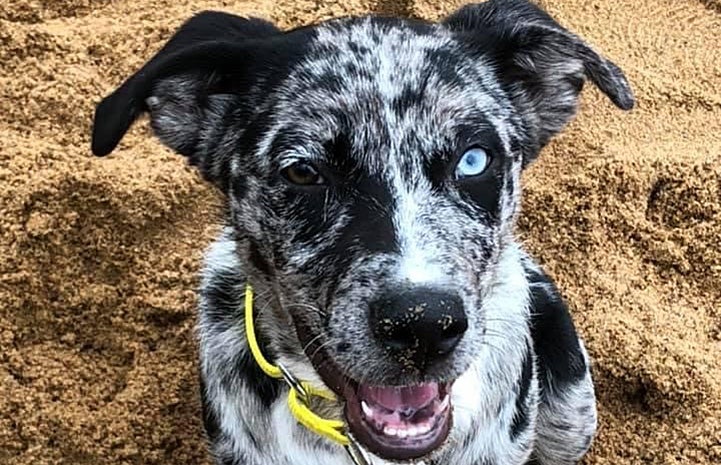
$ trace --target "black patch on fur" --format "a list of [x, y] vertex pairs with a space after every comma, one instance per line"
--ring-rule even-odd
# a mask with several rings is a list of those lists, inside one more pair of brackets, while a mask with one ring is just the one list
[[344, 78], [336, 72], [332, 71], [329, 71], [318, 77], [314, 76], [307, 76], [307, 79], [313, 83], [306, 88], [309, 90], [320, 90], [329, 94], [330, 95], [339, 94], [344, 91]]
[[[258, 397], [264, 407], [269, 408], [278, 398], [284, 386], [282, 382], [266, 375], [258, 365], [249, 351], [244, 351], [235, 361], [233, 369], [230, 373], [234, 380], [244, 380], [246, 385], [250, 391]], [[259, 335], [258, 341], [262, 351], [271, 363], [274, 358], [267, 348], [267, 344], [264, 344]]]
[[403, 118], [406, 112], [411, 108], [418, 105], [423, 97], [423, 87], [417, 87], [409, 85], [406, 85], [398, 96], [394, 97], [391, 103], [391, 107], [398, 116], [399, 118]]
[[494, 218], [498, 218], [500, 210], [500, 203], [502, 188], [506, 174], [512, 165], [512, 161], [509, 155], [505, 153], [498, 134], [493, 130], [491, 125], [487, 123], [484, 115], [478, 114], [475, 118], [475, 128], [469, 124], [460, 131], [460, 135], [452, 160], [449, 164], [449, 175], [454, 176], [456, 167], [461, 158], [467, 150], [478, 147], [483, 149], [490, 158], [489, 166], [480, 175], [458, 179], [457, 184], [462, 195], [490, 214]]
[[495, 166], [490, 166], [486, 172], [481, 175], [458, 180], [459, 191], [462, 197], [468, 201], [476, 205], [489, 214], [492, 218], [497, 219], [500, 209], [501, 190], [503, 185], [504, 173], [503, 169], [499, 169]]
[[371, 53], [371, 50], [367, 47], [365, 45], [361, 45], [355, 42], [349, 40], [348, 45], [348, 46], [351, 52], [355, 55], [361, 56], [365, 56]]
[[353, 188], [353, 204], [347, 209], [351, 219], [336, 242], [339, 252], [352, 246], [358, 246], [367, 252], [376, 253], [387, 253], [396, 252], [400, 249], [396, 239], [392, 216], [395, 205], [395, 201], [387, 185], [375, 177], [366, 176]]
[[528, 410], [526, 403], [530, 388], [533, 376], [533, 358], [531, 348], [527, 347], [523, 362], [522, 373], [517, 385], [518, 392], [515, 403], [515, 411], [512, 423], [510, 429], [510, 438], [514, 442], [518, 437], [529, 425]]
[[234, 197], [239, 199], [245, 196], [247, 189], [247, 184], [244, 179], [239, 177], [234, 177], [231, 182], [232, 186], [232, 193]]
[[[327, 179], [327, 185], [309, 189], [290, 189], [287, 195], [295, 216], [312, 219], [306, 222], [296, 232], [296, 239], [301, 242], [312, 242], [338, 220], [335, 216], [325, 215], [326, 202], [341, 203], [343, 213], [348, 219], [346, 223], [338, 232], [338, 236], [329, 241], [327, 248], [317, 253], [313, 263], [308, 264], [309, 269], [321, 263], [327, 263], [323, 273], [316, 273], [319, 282], [328, 282], [329, 274], [332, 278], [343, 276], [358, 253], [391, 253], [399, 250], [393, 222], [394, 199], [389, 187], [377, 176], [368, 174], [354, 157], [354, 148], [345, 134], [340, 134], [324, 144], [326, 163], [319, 169]], [[292, 201], [302, 195], [302, 202]], [[345, 121], [340, 123], [347, 127]]]
[[260, 250], [258, 244], [254, 240], [250, 239], [249, 242], [249, 259], [253, 266], [261, 272], [267, 276], [272, 277], [274, 273], [273, 269], [269, 262], [264, 258]]
[[456, 50], [445, 48], [435, 48], [425, 51], [425, 60], [429, 67], [433, 68], [434, 77], [443, 83], [450, 84], [459, 84], [459, 76], [461, 73], [462, 65], [468, 58], [460, 55]]
[[219, 422], [208, 400], [207, 395], [205, 382], [202, 374], [199, 378], [199, 382], [201, 402], [202, 415], [204, 427], [208, 440], [212, 443], [217, 440], [221, 432]]
[[213, 324], [225, 325], [227, 320], [233, 316], [242, 317], [242, 291], [244, 284], [239, 276], [235, 276], [233, 272], [224, 272], [216, 274], [212, 280], [201, 290], [202, 294], [206, 301], [207, 305], [206, 313], [210, 322]]
[[351, 347], [350, 343], [346, 342], [341, 342], [336, 345], [336, 352], [340, 353], [344, 353], [348, 351]]
[[548, 276], [528, 270], [528, 278], [531, 285], [531, 331], [534, 342], [534, 347], [538, 358], [539, 376], [541, 383], [541, 390], [544, 394], [553, 389], [561, 389], [582, 379], [586, 375], [588, 367], [586, 365], [575, 328], [567, 307], [554, 284]]
[[331, 173], [324, 173], [331, 176], [331, 183], [341, 188], [353, 183], [353, 174], [359, 167], [358, 162], [354, 159], [353, 154], [354, 149], [348, 136], [348, 132], [352, 131], [345, 115], [339, 113], [335, 115], [340, 121], [339, 125], [343, 128], [341, 133], [337, 135], [323, 144], [325, 154]]
[[[392, 253], [400, 250], [395, 233], [392, 214], [395, 203], [388, 187], [377, 178], [365, 174], [357, 175], [358, 177], [351, 185], [344, 187], [339, 199], [343, 204], [345, 213], [350, 219], [340, 230], [338, 236], [328, 243], [326, 248], [317, 252], [312, 262], [300, 269], [304, 271], [316, 270], [311, 279], [311, 284], [318, 286], [322, 284], [327, 286], [327, 300], [325, 304], [327, 309], [339, 284], [358, 255], [370, 253]], [[317, 223], [322, 223], [322, 211], [308, 218], [318, 218]], [[317, 237], [322, 226], [316, 225], [313, 234]], [[324, 198], [317, 198], [313, 202], [323, 202]], [[329, 223], [335, 219], [329, 218]], [[381, 275], [375, 278], [381, 279]]]
[[[453, 183], [459, 191], [464, 199], [477, 206], [489, 214], [489, 219], [497, 219], [500, 209], [501, 192], [505, 176], [512, 166], [512, 159], [504, 153], [503, 149], [498, 136], [482, 114], [477, 114], [473, 123], [466, 123], [459, 128], [459, 135], [453, 147], [448, 147], [442, 152], [435, 154], [425, 159], [424, 170], [434, 190], [441, 190]], [[457, 179], [455, 171], [460, 160], [467, 150], [481, 147], [491, 157], [489, 165], [481, 175]]]

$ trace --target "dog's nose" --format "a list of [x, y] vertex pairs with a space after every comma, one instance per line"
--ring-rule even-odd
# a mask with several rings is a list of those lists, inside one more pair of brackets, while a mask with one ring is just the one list
[[419, 368], [423, 368], [429, 364], [446, 356], [457, 346], [468, 327], [468, 323], [462, 300], [458, 295], [425, 287], [416, 287], [385, 291], [370, 303], [370, 322], [375, 336], [383, 346], [405, 360], [410, 360]]

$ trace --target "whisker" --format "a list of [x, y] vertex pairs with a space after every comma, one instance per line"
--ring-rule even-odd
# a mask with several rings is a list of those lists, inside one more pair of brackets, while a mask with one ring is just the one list
[[285, 305], [285, 308], [296, 308], [294, 307], [308, 309], [323, 316], [327, 316], [327, 312], [316, 306], [310, 304], [304, 303], [290, 303]]
[[481, 342], [481, 345], [485, 345], [497, 351], [502, 352], [502, 349], [484, 340], [484, 341]]
[[302, 349], [303, 353], [314, 343], [318, 340], [324, 335], [322, 334], [318, 334], [309, 341]]
[[327, 210], [329, 195], [330, 190], [326, 190], [325, 192], [323, 210], [323, 223], [327, 223]]
[[319, 351], [328, 346], [333, 342], [329, 340], [320, 345], [308, 358], [312, 362], [315, 357], [318, 353]]

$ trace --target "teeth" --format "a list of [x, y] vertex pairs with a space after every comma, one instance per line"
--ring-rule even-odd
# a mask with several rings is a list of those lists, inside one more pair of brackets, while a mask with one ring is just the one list
[[369, 405], [364, 401], [361, 401], [361, 405], [363, 413], [364, 413], [367, 418], [372, 418], [373, 416], [373, 411]]
[[394, 428], [395, 427], [386, 427], [383, 429], [383, 433], [388, 436], [398, 437], [398, 438], [402, 439], [415, 437], [427, 434], [431, 429], [431, 424], [427, 422], [420, 424], [414, 426]]
[[[434, 427], [437, 419], [437, 415], [448, 410], [450, 406], [450, 395], [446, 394], [441, 401], [436, 401], [435, 414], [433, 418], [417, 423], [410, 421], [397, 422], [403, 415], [397, 411], [393, 412], [384, 410], [380, 407], [376, 407], [363, 400], [360, 403], [362, 413], [366, 421], [374, 427], [376, 431], [381, 431], [385, 436], [401, 439], [421, 437], [427, 435]], [[388, 425], [388, 421], [392, 421], [393, 426]]]
[[431, 430], [431, 426], [430, 423], [424, 423], [417, 426], [418, 434], [418, 435], [422, 435], [427, 433]]
[[446, 395], [442, 401], [439, 407], [439, 410], [442, 412], [446, 410], [450, 404], [450, 399], [449, 395]]

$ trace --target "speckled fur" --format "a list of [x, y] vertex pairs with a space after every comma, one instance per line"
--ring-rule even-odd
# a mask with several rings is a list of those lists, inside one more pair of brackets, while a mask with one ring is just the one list
[[[586, 453], [596, 428], [595, 401], [588, 358], [555, 286], [518, 244], [513, 231], [520, 204], [520, 175], [524, 168], [573, 115], [584, 79], [593, 81], [621, 108], [630, 109], [634, 100], [620, 70], [527, 1], [492, 1], [463, 8], [440, 23], [371, 17], [338, 19], [284, 33], [265, 21], [206, 12], [189, 21], [152, 61], [97, 107], [92, 150], [99, 155], [109, 154], [138, 114], [148, 110], [156, 135], [168, 146], [187, 157], [227, 198], [227, 226], [207, 254], [200, 293], [199, 334], [204, 418], [212, 452], [221, 465], [336, 465], [349, 463], [342, 449], [302, 429], [287, 412], [282, 383], [263, 376], [249, 355], [243, 331], [243, 297], [246, 281], [256, 290], [255, 306], [263, 351], [301, 378], [322, 386], [323, 360], [331, 360], [350, 378], [377, 385], [402, 385], [430, 381], [455, 381], [453, 389], [454, 423], [448, 442], [419, 463], [469, 465], [573, 464]], [[388, 354], [372, 335], [368, 315], [369, 302], [380, 292], [406, 283], [432, 286], [461, 296], [468, 319], [468, 330], [446, 363], [422, 370]], [[284, 181], [278, 171], [302, 159], [324, 167], [330, 175], [326, 187], [295, 187]], [[473, 180], [454, 180], [453, 163], [470, 146], [481, 146], [493, 156], [488, 172]], [[306, 327], [320, 347], [309, 360], [296, 329]], [[316, 405], [324, 415], [340, 416], [340, 405]], [[375, 465], [387, 463], [373, 456]]]

